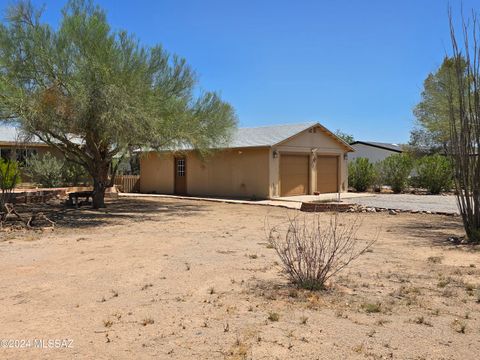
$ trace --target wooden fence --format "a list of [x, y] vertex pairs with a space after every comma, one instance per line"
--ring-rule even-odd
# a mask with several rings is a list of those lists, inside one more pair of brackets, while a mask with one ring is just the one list
[[114, 183], [118, 188], [121, 192], [130, 193], [139, 192], [140, 190], [140, 176], [138, 175], [123, 175], [121, 176], [116, 176], [114, 182]]

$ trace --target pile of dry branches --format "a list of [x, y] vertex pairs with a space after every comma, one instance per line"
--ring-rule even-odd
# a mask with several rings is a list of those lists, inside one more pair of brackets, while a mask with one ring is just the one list
[[15, 209], [14, 205], [10, 203], [6, 203], [4, 206], [4, 211], [0, 213], [0, 230], [7, 229], [25, 228], [28, 229], [53, 229], [55, 226], [55, 222], [51, 220], [41, 212], [35, 213], [30, 214], [32, 215], [24, 216], [20, 215]]

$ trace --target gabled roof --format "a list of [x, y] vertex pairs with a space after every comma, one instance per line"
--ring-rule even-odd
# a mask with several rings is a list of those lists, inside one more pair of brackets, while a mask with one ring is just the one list
[[230, 148], [245, 147], [257, 147], [272, 146], [284, 141], [318, 124], [314, 122], [310, 122], [308, 123], [304, 123], [281, 125], [274, 125], [257, 127], [243, 128], [238, 128], [235, 130], [231, 140], [226, 147]]
[[302, 132], [314, 127], [318, 127], [328, 136], [339, 143], [349, 151], [354, 151], [354, 149], [347, 143], [323, 126], [317, 122], [309, 122], [305, 123], [266, 126], [247, 128], [237, 128], [235, 131], [229, 144], [225, 148], [253, 147], [268, 147], [281, 144]]
[[[317, 122], [308, 122], [295, 124], [275, 125], [235, 129], [231, 139], [229, 143], [223, 146], [223, 148], [265, 147], [270, 147], [281, 143], [308, 129], [318, 126], [329, 136], [349, 150], [353, 151], [350, 145], [346, 143]], [[14, 126], [0, 125], [0, 143], [23, 144], [45, 144], [36, 138], [25, 141], [21, 133]], [[182, 144], [175, 147], [178, 150], [194, 150], [191, 146], [186, 144]]]
[[361, 144], [386, 150], [387, 150], [399, 153], [403, 152], [402, 148], [400, 145], [391, 143], [375, 142], [365, 141], [356, 141], [349, 144], [352, 146], [356, 144]]
[[[224, 149], [238, 148], [255, 147], [270, 147], [275, 145], [279, 145], [304, 131], [314, 127], [319, 127], [328, 136], [340, 144], [349, 151], [355, 151], [352, 147], [327, 129], [317, 122], [310, 122], [304, 123], [278, 125], [273, 125], [257, 127], [243, 128], [236, 128], [233, 133], [229, 142], [218, 147]], [[194, 149], [190, 144], [178, 144], [175, 146], [166, 148], [161, 151], [189, 151]], [[149, 151], [145, 149], [142, 151]]]

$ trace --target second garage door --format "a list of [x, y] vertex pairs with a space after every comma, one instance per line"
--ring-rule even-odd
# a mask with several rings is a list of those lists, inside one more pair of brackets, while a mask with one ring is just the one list
[[280, 190], [281, 196], [285, 196], [304, 195], [309, 193], [309, 155], [292, 155], [282, 154], [280, 158]]
[[317, 192], [322, 193], [333, 193], [338, 191], [338, 156], [317, 156], [317, 160], [316, 164], [317, 170]]

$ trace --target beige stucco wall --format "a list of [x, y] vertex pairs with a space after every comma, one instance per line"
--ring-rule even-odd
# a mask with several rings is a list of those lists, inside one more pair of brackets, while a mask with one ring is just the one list
[[[241, 149], [230, 149], [217, 152], [204, 159], [200, 158], [195, 152], [187, 152], [186, 157], [186, 171], [187, 193], [191, 195], [209, 195], [216, 196], [256, 198], [269, 198], [269, 148], [243, 148]], [[141, 157], [140, 168], [140, 186], [141, 192], [150, 193], [152, 192], [170, 194], [174, 193], [174, 156], [170, 154], [162, 154], [151, 152]]]
[[[340, 191], [344, 192], [348, 190], [348, 173], [347, 160], [343, 159], [346, 149], [339, 142], [328, 136], [319, 128], [305, 131], [282, 143], [270, 149], [270, 184], [269, 189], [270, 193], [270, 197], [276, 197], [280, 196], [280, 187], [279, 170], [280, 160], [282, 153], [301, 153], [309, 155], [310, 163], [310, 179], [309, 183], [310, 191], [310, 195], [316, 191], [317, 177], [316, 161], [315, 160], [316, 156], [325, 155], [338, 156], [339, 160], [339, 171], [338, 178]], [[276, 157], [272, 156], [274, 152], [278, 153]]]
[[223, 196], [267, 198], [269, 195], [268, 186], [269, 176], [268, 172], [269, 166], [269, 150], [265, 148], [252, 149], [244, 148], [242, 149], [232, 149], [221, 151], [206, 159], [204, 161], [194, 154], [190, 154], [187, 158], [187, 189], [189, 194], [196, 195], [202, 194]]
[[173, 173], [174, 169], [173, 156], [172, 154], [152, 152], [142, 154], [140, 158], [140, 192], [147, 193], [173, 194], [174, 190], [174, 180]]

